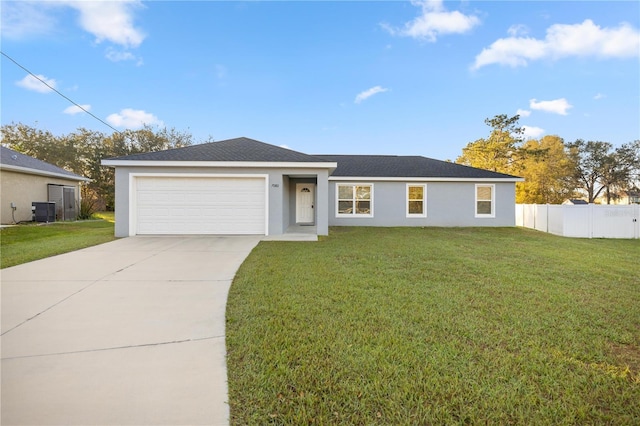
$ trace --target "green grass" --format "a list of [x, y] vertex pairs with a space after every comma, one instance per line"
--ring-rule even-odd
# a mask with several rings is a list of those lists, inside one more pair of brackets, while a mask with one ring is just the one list
[[47, 224], [28, 224], [0, 229], [0, 268], [4, 268], [80, 249], [114, 240], [114, 224], [110, 222], [101, 220], [92, 221], [62, 222]]
[[231, 287], [227, 307], [227, 340], [230, 404], [232, 425], [303, 424], [411, 425], [422, 424], [640, 424], [640, 240], [590, 240], [562, 238], [529, 230], [513, 228], [332, 228], [330, 236], [316, 243], [261, 242], [241, 267]]

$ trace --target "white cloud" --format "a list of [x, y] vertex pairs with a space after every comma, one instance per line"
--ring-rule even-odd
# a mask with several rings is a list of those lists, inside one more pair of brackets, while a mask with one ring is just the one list
[[423, 1], [412, 1], [412, 4], [421, 8], [421, 15], [408, 22], [401, 28], [395, 28], [386, 23], [380, 25], [392, 35], [406, 36], [431, 42], [435, 42], [438, 36], [446, 34], [456, 34], [464, 33], [469, 31], [480, 23], [479, 17], [471, 15], [466, 15], [458, 11], [449, 12], [444, 8], [442, 0], [427, 0]]
[[531, 111], [527, 110], [519, 109], [515, 113], [521, 117], [527, 117], [531, 115]]
[[372, 96], [378, 93], [382, 93], [388, 91], [388, 89], [380, 86], [375, 86], [362, 92], [358, 94], [355, 98], [354, 103], [358, 104]]
[[32, 36], [45, 35], [53, 31], [55, 27], [56, 21], [50, 12], [41, 2], [23, 1], [3, 1], [0, 15], [2, 32], [2, 36], [14, 39], [24, 39]]
[[123, 50], [117, 50], [109, 46], [106, 51], [105, 57], [113, 62], [130, 61], [136, 61], [136, 66], [140, 66], [144, 64], [144, 62], [142, 58], [135, 55], [129, 51]]
[[[50, 79], [42, 75], [38, 74], [35, 78], [33, 75], [26, 75], [23, 79], [16, 82], [16, 86], [17, 85], [28, 90], [35, 91], [41, 93], [49, 93], [53, 91], [52, 88], [56, 88], [57, 83], [54, 79]], [[46, 83], [44, 85], [43, 81]]]
[[162, 126], [165, 124], [154, 115], [141, 110], [136, 110], [128, 108], [122, 110], [118, 113], [114, 113], [108, 116], [106, 119], [108, 123], [116, 127], [135, 129], [143, 127], [145, 125], [152, 125]]
[[80, 12], [78, 22], [82, 29], [94, 35], [97, 43], [107, 41], [128, 48], [134, 48], [139, 46], [145, 38], [143, 31], [134, 26], [134, 11], [144, 6], [140, 0], [103, 1], [93, 1], [61, 0], [59, 1], [12, 1], [2, 2], [2, 34], [7, 37], [21, 39], [53, 33], [59, 25], [55, 10], [68, 7]]
[[597, 93], [593, 98], [593, 99], [598, 100], [606, 97], [607, 96], [601, 93]]
[[79, 106], [75, 105], [67, 107], [63, 112], [63, 113], [71, 115], [76, 115], [74, 114], [82, 113], [91, 109], [91, 105], [87, 104], [84, 104]]
[[549, 27], [543, 40], [512, 35], [511, 37], [498, 39], [476, 56], [472, 69], [478, 69], [486, 65], [495, 64], [507, 65], [512, 67], [525, 66], [531, 61], [548, 58], [554, 60], [570, 56], [608, 58], [621, 58], [634, 57], [640, 55], [640, 32], [629, 24], [623, 23], [615, 28], [603, 28], [597, 25], [591, 20], [587, 19], [583, 23], [570, 25], [564, 24], [555, 24]]
[[554, 113], [562, 115], [566, 115], [568, 114], [567, 110], [574, 107], [568, 103], [568, 101], [564, 98], [554, 100], [546, 101], [538, 101], [535, 99], [530, 99], [530, 108], [535, 110], [539, 110], [547, 112]]
[[62, 3], [77, 10], [80, 14], [79, 23], [82, 28], [96, 37], [96, 42], [99, 43], [106, 40], [112, 43], [120, 45], [127, 48], [138, 47], [145, 38], [145, 34], [139, 29], [134, 27], [133, 20], [134, 9], [142, 7], [141, 1], [136, 0], [114, 1], [84, 1], [71, 0]]
[[536, 138], [544, 134], [545, 130], [541, 128], [532, 126], [528, 126], [524, 125], [523, 127], [522, 125], [523, 131], [523, 136], [526, 138]]
[[124, 50], [117, 50], [112, 47], [108, 47], [106, 51], [105, 57], [111, 61], [116, 62], [132, 60], [137, 60], [136, 56], [132, 53], [128, 51]]
[[507, 31], [510, 36], [514, 37], [527, 35], [529, 32], [529, 30], [527, 26], [522, 24], [515, 24], [517, 25], [512, 25]]

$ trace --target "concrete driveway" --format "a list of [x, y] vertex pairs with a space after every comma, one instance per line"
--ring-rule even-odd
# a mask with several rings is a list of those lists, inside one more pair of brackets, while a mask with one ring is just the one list
[[98, 246], [2, 270], [1, 336], [1, 425], [200, 425], [228, 425], [227, 382], [225, 355], [225, 309], [228, 290], [237, 269], [261, 237], [232, 236], [228, 237], [131, 237]]

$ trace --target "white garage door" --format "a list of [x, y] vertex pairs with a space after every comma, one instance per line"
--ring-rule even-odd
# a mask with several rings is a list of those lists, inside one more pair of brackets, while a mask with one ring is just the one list
[[137, 177], [136, 182], [136, 234], [265, 234], [265, 178], [181, 177]]

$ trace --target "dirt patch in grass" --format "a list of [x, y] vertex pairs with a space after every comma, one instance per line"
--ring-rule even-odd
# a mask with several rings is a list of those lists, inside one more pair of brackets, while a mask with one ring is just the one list
[[618, 364], [625, 366], [629, 369], [629, 378], [635, 382], [640, 384], [640, 347], [635, 345], [627, 344], [612, 344], [610, 347], [611, 353], [618, 362]]

